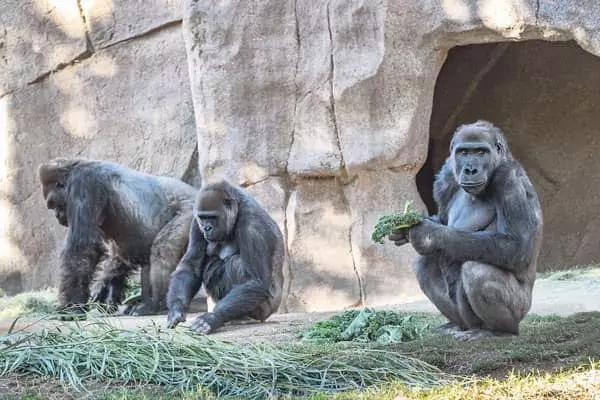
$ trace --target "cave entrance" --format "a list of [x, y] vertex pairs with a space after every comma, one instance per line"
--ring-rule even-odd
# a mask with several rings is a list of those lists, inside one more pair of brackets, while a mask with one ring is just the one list
[[436, 212], [432, 197], [432, 182], [448, 153], [449, 142], [454, 129], [461, 124], [483, 119], [489, 120], [504, 131], [513, 155], [525, 167], [539, 194], [544, 214], [544, 236], [538, 270], [565, 269], [575, 266], [600, 262], [600, 222], [598, 218], [600, 205], [600, 58], [583, 50], [574, 42], [549, 42], [534, 40], [462, 46], [451, 49], [436, 82], [430, 126], [430, 140], [427, 160], [417, 177], [418, 189], [430, 212]]

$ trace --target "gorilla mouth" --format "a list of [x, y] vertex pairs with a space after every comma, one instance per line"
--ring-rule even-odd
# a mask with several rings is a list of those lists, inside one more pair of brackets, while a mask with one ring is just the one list
[[487, 182], [485, 181], [480, 181], [478, 182], [465, 182], [461, 183], [461, 186], [464, 188], [476, 188], [482, 186]]
[[461, 183], [461, 185], [460, 185], [466, 192], [471, 193], [476, 193], [480, 191], [485, 187], [486, 181], [484, 180], [485, 181], [473, 182], [469, 182]]

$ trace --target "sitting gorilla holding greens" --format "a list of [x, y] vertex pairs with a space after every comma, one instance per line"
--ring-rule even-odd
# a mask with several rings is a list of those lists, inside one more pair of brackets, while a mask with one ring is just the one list
[[420, 255], [416, 262], [415, 270], [421, 289], [449, 321], [437, 329], [455, 334], [457, 338], [468, 339], [500, 335], [518, 335], [520, 322], [531, 308], [532, 291], [536, 275], [536, 265], [542, 239], [542, 212], [536, 191], [523, 168], [512, 156], [504, 136], [498, 128], [486, 121], [478, 121], [472, 124], [459, 126], [451, 142], [449, 156], [434, 182], [434, 199], [438, 208], [438, 215], [426, 218], [415, 226], [394, 231], [389, 237], [397, 245], [403, 245], [409, 241]]

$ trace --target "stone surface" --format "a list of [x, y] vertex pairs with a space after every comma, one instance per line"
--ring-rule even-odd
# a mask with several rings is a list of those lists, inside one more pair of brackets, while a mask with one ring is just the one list
[[288, 242], [292, 275], [291, 287], [287, 301], [290, 310], [299, 311], [323, 311], [340, 309], [358, 304], [361, 300], [361, 292], [351, 252], [350, 231], [351, 219], [341, 185], [337, 179], [300, 180], [290, 194], [287, 211]]
[[[597, 261], [596, 196], [587, 191], [596, 187], [596, 166], [597, 60], [591, 54], [600, 55], [600, 6], [597, 1], [431, 0], [412, 2], [393, 0], [294, 1], [290, 0], [171, 1], [81, 0], [81, 16], [74, 1], [31, 1], [24, 3], [11, 0], [0, 5], [0, 58], [7, 66], [0, 74], [1, 127], [9, 134], [3, 135], [0, 216], [7, 217], [0, 246], [11, 269], [1, 268], [10, 287], [28, 288], [53, 279], [42, 263], [51, 263], [56, 255], [41, 248], [56, 249], [63, 233], [40, 207], [41, 201], [32, 171], [37, 163], [59, 152], [114, 159], [147, 171], [174, 173], [199, 183], [193, 171], [197, 162], [207, 180], [224, 176], [247, 187], [274, 216], [287, 236], [290, 257], [288, 310], [342, 307], [364, 300], [368, 304], [385, 304], [410, 298], [418, 289], [410, 271], [414, 253], [409, 246], [373, 245], [368, 238], [378, 215], [401, 207], [405, 199], [418, 197], [431, 209], [431, 182], [447, 151], [447, 136], [459, 123], [486, 117], [506, 130], [516, 156], [521, 159], [538, 188], [547, 218], [541, 264], [552, 266]], [[574, 41], [591, 55], [569, 43], [546, 45], [514, 42], [532, 40]], [[176, 22], [183, 17], [186, 60]], [[200, 145], [197, 155], [191, 152], [194, 125]], [[85, 47], [86, 26], [92, 47]], [[36, 270], [36, 281], [30, 282], [31, 270]]]
[[[259, 202], [269, 214], [276, 221], [284, 236], [284, 240], [287, 240], [286, 206], [287, 204], [287, 186], [284, 179], [277, 177], [271, 177], [246, 188], [249, 194], [260, 201]], [[287, 257], [283, 267], [284, 277], [284, 295], [278, 312], [288, 312], [287, 299], [287, 295], [289, 292], [292, 279], [290, 268], [289, 257]]]
[[37, 178], [37, 164], [58, 156], [79, 156], [112, 160], [146, 172], [181, 177], [190, 169], [196, 142], [193, 112], [181, 30], [175, 27], [151, 36], [99, 52], [75, 66], [65, 68], [40, 82], [2, 98], [0, 111], [4, 125], [1, 129], [5, 134], [2, 158], [0, 210], [4, 222], [0, 245], [11, 250], [2, 253], [0, 268], [0, 287], [9, 286], [2, 281], [20, 274], [21, 285], [11, 283], [10, 287], [28, 289], [45, 286], [57, 282], [56, 262], [66, 230], [57, 224], [52, 214], [46, 209]]
[[338, 141], [337, 130], [334, 112], [333, 91], [333, 76], [332, 43], [329, 27], [329, 3], [314, 4], [309, 2], [296, 1], [296, 7], [298, 59], [297, 59], [295, 83], [296, 91], [293, 135], [286, 172], [293, 176], [333, 176], [341, 174], [342, 156]]
[[199, 141], [208, 145], [200, 147], [199, 159], [203, 176], [225, 176], [241, 184], [251, 184], [267, 177], [285, 172], [293, 130], [295, 94], [295, 75], [297, 52], [294, 10], [294, 2], [290, 0], [272, 1], [250, 1], [238, 0], [226, 2], [195, 1], [185, 0], [184, 32], [190, 68], [190, 75]]
[[[420, 192], [429, 208], [434, 161], [444, 158], [448, 149], [435, 145], [428, 151], [429, 138], [454, 129], [458, 120], [455, 111], [461, 107], [461, 92], [475, 91], [509, 45], [486, 48], [462, 61], [457, 79], [447, 79], [453, 90], [434, 100], [435, 81], [451, 46], [534, 39], [561, 41], [575, 39], [585, 50], [597, 51], [600, 10], [593, 0], [548, 2], [501, 0], [436, 0], [413, 2], [372, 0], [316, 2], [232, 1], [225, 4], [185, 1], [184, 23], [199, 141], [210, 144], [198, 156], [202, 171], [208, 175], [227, 175], [241, 183], [253, 183], [274, 175], [295, 182], [298, 187], [288, 186], [287, 227], [292, 273], [290, 307], [302, 308], [325, 301], [317, 290], [297, 290], [293, 288], [314, 286], [329, 290], [328, 283], [318, 283], [318, 276], [346, 276], [348, 298], [356, 299], [355, 286], [359, 283], [366, 304], [384, 304], [412, 297], [418, 290], [410, 268], [415, 255], [410, 246], [401, 249], [370, 243], [370, 233], [377, 216], [401, 207], [406, 197], [417, 200]], [[330, 208], [345, 209], [345, 220], [333, 236], [328, 225], [315, 225], [307, 210], [318, 210], [317, 215]], [[318, 250], [316, 256], [306, 256], [307, 243], [317, 242], [316, 237], [340, 250], [337, 257], [322, 257]], [[487, 100], [486, 109], [531, 119], [524, 104], [519, 111]], [[349, 274], [343, 257], [350, 247], [358, 275]], [[433, 104], [449, 112], [442, 121], [430, 120]], [[587, 240], [578, 251], [592, 246], [593, 231], [588, 224]], [[342, 239], [351, 236], [351, 247]]]
[[352, 223], [350, 233], [354, 262], [359, 273], [364, 303], [369, 306], [382, 306], [402, 302], [410, 301], [421, 296], [419, 287], [415, 283], [412, 266], [416, 253], [410, 245], [398, 247], [386, 240], [384, 244], [377, 244], [371, 240], [371, 234], [376, 223], [380, 216], [402, 210], [407, 200], [412, 200], [416, 208], [425, 211], [425, 207], [421, 202], [415, 184], [414, 176], [417, 170], [393, 170], [362, 173], [352, 182], [344, 187], [344, 191], [351, 211]]
[[56, 69], [59, 65], [69, 63], [83, 54], [87, 51], [84, 21], [80, 17], [76, 0], [47, 1], [31, 0], [2, 0], [0, 4], [0, 96], [23, 86], [44, 74]]
[[165, 25], [182, 20], [182, 0], [80, 0], [91, 42], [96, 50], [133, 37], [139, 36]]

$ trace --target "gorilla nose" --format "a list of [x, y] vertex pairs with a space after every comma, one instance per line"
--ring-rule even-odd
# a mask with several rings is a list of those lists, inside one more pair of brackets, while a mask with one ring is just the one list
[[467, 167], [464, 171], [466, 175], [476, 175], [478, 172], [477, 168], [472, 168]]

